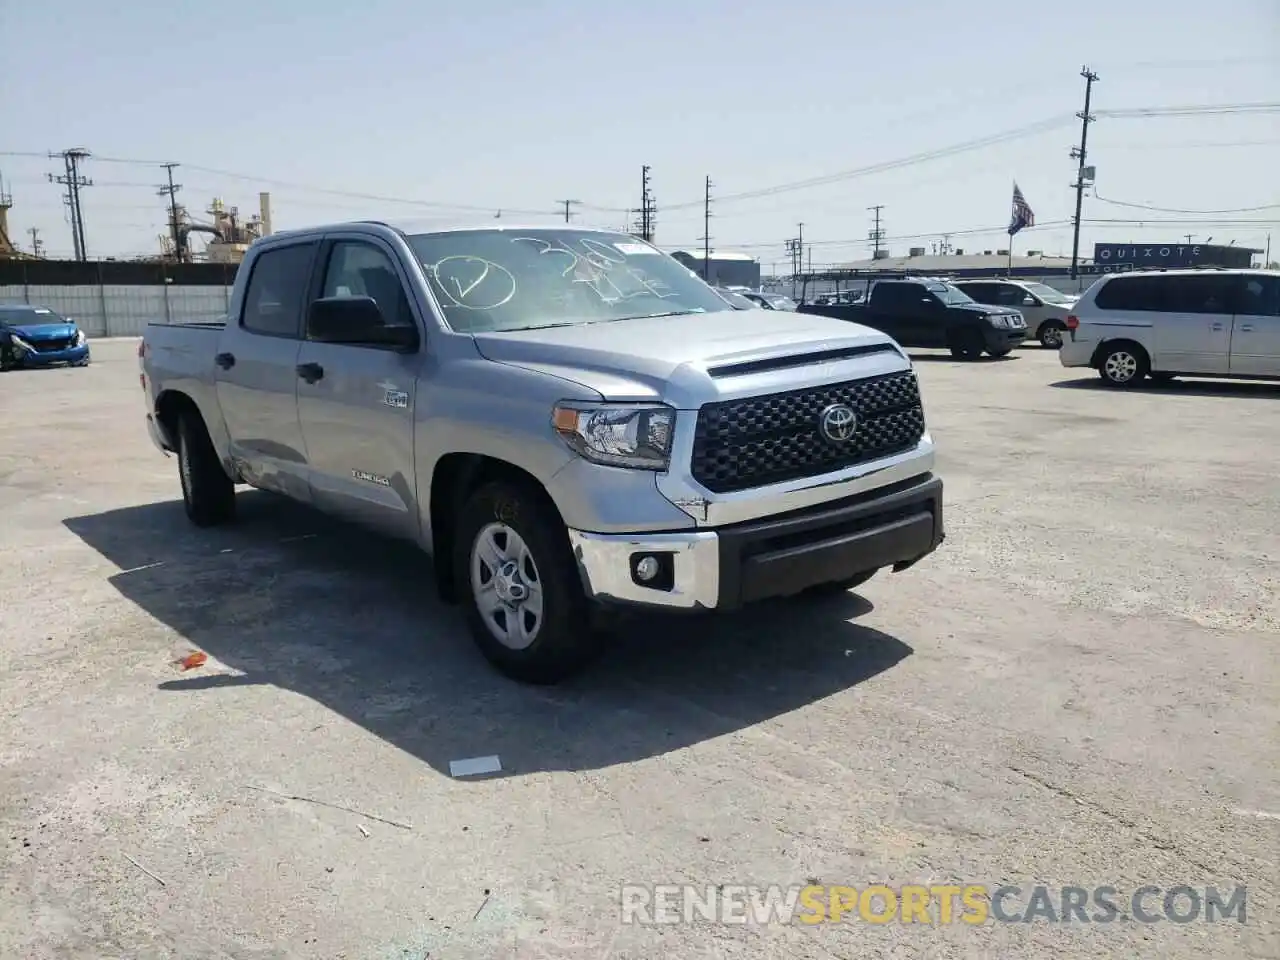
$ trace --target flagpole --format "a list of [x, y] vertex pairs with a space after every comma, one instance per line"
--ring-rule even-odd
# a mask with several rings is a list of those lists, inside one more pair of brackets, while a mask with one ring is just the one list
[[1009, 241], [1007, 265], [1007, 273], [1010, 278], [1012, 278], [1012, 235], [1010, 235]]

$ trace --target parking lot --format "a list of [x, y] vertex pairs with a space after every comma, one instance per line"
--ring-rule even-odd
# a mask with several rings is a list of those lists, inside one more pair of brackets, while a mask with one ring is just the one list
[[[458, 614], [434, 601], [428, 561], [415, 552], [250, 490], [241, 493], [239, 524], [200, 532], [183, 515], [175, 464], [147, 441], [133, 341], [101, 341], [92, 367], [0, 375], [0, 878], [0, 958], [34, 958], [586, 958], [1278, 957], [1280, 944], [1280, 387], [1186, 382], [1119, 394], [1036, 347], [978, 365], [923, 354], [917, 363], [946, 491], [948, 541], [921, 565], [836, 599], [772, 604], [731, 618], [638, 621], [591, 671], [559, 688], [524, 688], [493, 673], [465, 635]], [[621, 884], [948, 884], [1098, 887], [1248, 886], [1247, 921], [947, 924], [619, 925]], [[481, 779], [451, 777], [451, 760], [498, 755], [502, 773]], [[174, 661], [198, 649], [209, 662], [185, 673]]]

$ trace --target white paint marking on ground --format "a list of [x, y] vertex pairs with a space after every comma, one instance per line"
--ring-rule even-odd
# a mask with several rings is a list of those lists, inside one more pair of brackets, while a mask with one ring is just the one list
[[164, 561], [159, 561], [143, 565], [137, 567], [121, 570], [120, 573], [125, 574], [133, 573], [158, 567], [164, 564]]
[[1280, 821], [1280, 812], [1275, 812], [1238, 808], [1233, 811], [1236, 815], [1266, 820], [1271, 820]]
[[499, 757], [495, 755], [450, 761], [450, 774], [454, 777], [472, 776], [500, 772], [501, 768]]

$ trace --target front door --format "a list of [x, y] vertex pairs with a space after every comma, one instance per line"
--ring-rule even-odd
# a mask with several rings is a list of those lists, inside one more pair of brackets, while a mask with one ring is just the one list
[[1197, 275], [1187, 274], [1154, 275], [1146, 278], [1158, 295], [1157, 315], [1153, 316], [1154, 370], [1223, 376], [1228, 373], [1234, 296], [1234, 277], [1228, 274], [1206, 273]]
[[1280, 377], [1280, 276], [1250, 275], [1241, 276], [1240, 298], [1233, 324], [1230, 359], [1230, 372], [1234, 375]]
[[391, 250], [372, 238], [336, 238], [327, 245], [320, 297], [372, 296], [388, 324], [413, 326], [419, 330], [419, 348], [411, 353], [376, 345], [333, 344], [304, 340], [297, 359], [298, 410], [311, 468], [312, 495], [316, 505], [398, 537], [416, 538], [419, 527], [414, 478], [414, 421], [417, 373], [422, 361], [421, 330], [405, 292], [405, 279]]
[[254, 258], [239, 315], [227, 319], [227, 328], [219, 341], [214, 370], [217, 397], [230, 439], [230, 453], [242, 477], [254, 485], [306, 501], [310, 499], [307, 456], [297, 410], [296, 366], [300, 343], [302, 312], [318, 245], [317, 241], [268, 248]]

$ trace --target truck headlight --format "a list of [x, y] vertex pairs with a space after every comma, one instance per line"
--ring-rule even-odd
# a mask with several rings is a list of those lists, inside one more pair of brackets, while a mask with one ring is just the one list
[[77, 329], [73, 338], [73, 347], [81, 347], [85, 345], [86, 341], [86, 336], [82, 330]]
[[585, 459], [599, 464], [640, 469], [665, 470], [669, 464], [675, 416], [675, 410], [665, 405], [597, 404], [562, 402], [552, 409], [552, 426], [568, 446]]
[[35, 352], [31, 345], [16, 335], [11, 334], [10, 338], [13, 346], [20, 351], [31, 352]]
[[987, 319], [990, 324], [999, 329], [1010, 329], [1010, 318], [1005, 315], [988, 315]]

